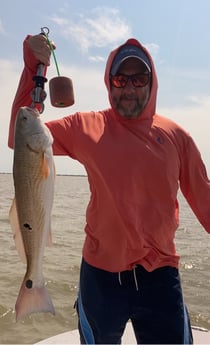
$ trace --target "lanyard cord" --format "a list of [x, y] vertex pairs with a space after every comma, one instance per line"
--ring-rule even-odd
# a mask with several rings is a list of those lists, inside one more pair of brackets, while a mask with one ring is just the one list
[[57, 75], [60, 76], [60, 74], [57, 61], [54, 50], [52, 43], [49, 39], [49, 29], [46, 27], [42, 27], [41, 30], [41, 34], [43, 34], [46, 38], [52, 53], [56, 68], [57, 72]]

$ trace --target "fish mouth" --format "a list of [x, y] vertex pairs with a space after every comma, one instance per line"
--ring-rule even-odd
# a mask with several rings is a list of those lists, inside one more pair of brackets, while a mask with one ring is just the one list
[[26, 110], [30, 112], [30, 113], [34, 113], [38, 115], [39, 117], [40, 113], [37, 108], [29, 107], [26, 106], [21, 108], [24, 110], [25, 109]]

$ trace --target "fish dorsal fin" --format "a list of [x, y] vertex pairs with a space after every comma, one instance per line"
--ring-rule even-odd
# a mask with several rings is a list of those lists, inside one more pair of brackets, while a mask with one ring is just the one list
[[15, 243], [16, 248], [19, 255], [21, 259], [25, 264], [26, 262], [26, 258], [25, 251], [20, 228], [18, 218], [16, 204], [16, 200], [14, 199], [11, 206], [9, 213], [9, 218], [10, 222], [13, 232], [13, 236]]

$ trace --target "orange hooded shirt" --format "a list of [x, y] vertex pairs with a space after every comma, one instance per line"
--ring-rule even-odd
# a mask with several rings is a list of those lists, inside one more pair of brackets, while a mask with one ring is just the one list
[[[54, 138], [53, 150], [55, 155], [67, 155], [83, 164], [87, 172], [91, 195], [86, 214], [86, 224], [85, 228], [86, 236], [83, 251], [83, 256], [88, 263], [96, 267], [112, 272], [118, 272], [132, 269], [137, 265], [142, 265], [148, 272], [163, 266], [179, 267], [179, 256], [176, 252], [174, 240], [179, 221], [177, 194], [179, 186], [189, 204], [200, 222], [206, 230], [210, 233], [210, 184], [199, 152], [191, 137], [179, 126], [170, 120], [156, 114], [157, 79], [152, 59], [146, 49], [136, 39], [130, 39], [124, 44], [133, 44], [139, 46], [144, 50], [150, 61], [152, 73], [152, 83], [150, 96], [148, 102], [140, 116], [134, 119], [128, 119], [121, 117], [113, 107], [110, 92], [109, 76], [111, 65], [118, 49], [111, 52], [107, 62], [105, 73], [105, 83], [108, 91], [111, 108], [103, 111], [83, 113], [79, 112], [61, 119], [46, 123]], [[9, 146], [13, 147], [14, 126], [17, 109], [21, 106], [31, 104], [30, 93], [33, 87], [32, 77], [36, 72], [36, 66], [37, 62], [25, 39], [24, 46], [24, 55], [25, 65], [17, 93], [13, 105], [10, 127], [9, 140]]]

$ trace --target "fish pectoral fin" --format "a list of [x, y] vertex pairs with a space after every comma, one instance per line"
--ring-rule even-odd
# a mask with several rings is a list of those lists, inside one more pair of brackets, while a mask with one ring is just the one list
[[46, 153], [44, 153], [43, 156], [42, 164], [41, 168], [41, 172], [42, 176], [46, 179], [48, 178], [50, 174], [50, 170], [49, 159]]
[[10, 222], [13, 232], [13, 236], [16, 248], [19, 255], [21, 259], [25, 264], [26, 262], [26, 258], [24, 246], [22, 238], [22, 236], [19, 224], [15, 198], [14, 197], [9, 213], [9, 218]]

